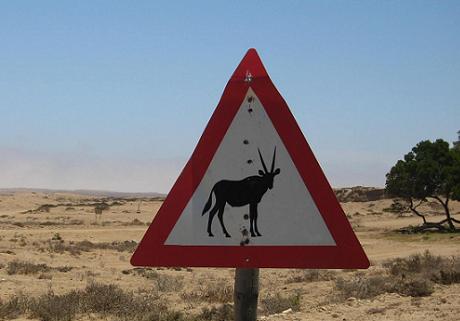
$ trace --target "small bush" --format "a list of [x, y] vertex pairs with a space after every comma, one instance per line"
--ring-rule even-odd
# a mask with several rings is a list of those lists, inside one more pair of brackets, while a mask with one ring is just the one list
[[323, 270], [314, 269], [310, 270], [301, 270], [297, 272], [296, 273], [296, 274], [288, 278], [287, 282], [289, 283], [312, 282], [324, 281], [328, 281], [332, 280], [336, 277], [336, 273], [335, 271]]
[[408, 258], [398, 258], [387, 262], [382, 265], [387, 268], [388, 268], [391, 274], [397, 276], [415, 274], [422, 274], [426, 275], [438, 270], [442, 269], [445, 263], [445, 259], [440, 256], [433, 256], [430, 252], [426, 251], [423, 255], [418, 254], [409, 256]]
[[207, 285], [206, 287], [202, 288], [203, 298], [205, 300], [212, 303], [223, 303], [232, 301], [233, 297], [233, 287], [227, 284], [222, 280], [216, 283], [212, 283]]
[[292, 295], [284, 296], [278, 293], [275, 295], [270, 295], [262, 299], [261, 302], [262, 308], [265, 313], [269, 315], [271, 314], [280, 313], [290, 308], [294, 311], [300, 311], [300, 301], [301, 297], [300, 294], [296, 294]]
[[[9, 275], [18, 274], [22, 274], [24, 275], [41, 273], [41, 276], [47, 275], [46, 271], [47, 272], [53, 271], [64, 272], [64, 273], [72, 270], [74, 268], [69, 266], [51, 267], [45, 264], [35, 264], [30, 262], [24, 261], [15, 260], [8, 263], [6, 270]], [[47, 277], [38, 277], [45, 279]]]
[[383, 209], [383, 212], [387, 212], [391, 213], [400, 214], [404, 213], [408, 211], [408, 205], [404, 203], [404, 201], [396, 199], [392, 203], [389, 207]]
[[403, 295], [414, 297], [419, 297], [430, 296], [434, 291], [433, 283], [431, 281], [424, 279], [412, 279], [410, 280], [406, 280], [402, 282], [396, 282], [393, 287], [392, 292], [396, 292]]
[[131, 292], [126, 292], [117, 286], [112, 284], [106, 284], [92, 283], [82, 290], [75, 290], [65, 294], [59, 295], [50, 292], [35, 298], [28, 299], [24, 296], [14, 296], [8, 301], [4, 303], [0, 301], [0, 318], [10, 319], [29, 314], [26, 316], [43, 321], [70, 321], [76, 319], [81, 315], [91, 313], [101, 316], [108, 319], [124, 321], [133, 320], [148, 321], [152, 320], [171, 321], [180, 321], [185, 320], [181, 312], [169, 310], [165, 304], [160, 302], [159, 296], [151, 293], [144, 293], [140, 295], [136, 295]]
[[55, 233], [51, 239], [53, 241], [63, 241], [63, 240], [59, 233]]
[[145, 225], [145, 223], [136, 218], [134, 219], [130, 222], [123, 223], [122, 225], [127, 226], [136, 226]]
[[137, 242], [133, 241], [112, 242], [110, 243], [106, 242], [96, 243], [91, 242], [87, 240], [84, 240], [79, 242], [73, 243], [63, 243], [49, 242], [49, 251], [52, 252], [59, 253], [68, 252], [73, 255], [79, 255], [83, 252], [89, 252], [93, 250], [98, 249], [115, 250], [119, 252], [127, 252], [132, 253], [137, 246]]
[[78, 311], [80, 296], [78, 292], [74, 291], [63, 295], [56, 295], [51, 292], [41, 296], [36, 299], [32, 300], [28, 307], [31, 318], [36, 318], [42, 321], [70, 321], [74, 319]]
[[179, 291], [184, 287], [183, 277], [178, 277], [160, 273], [154, 270], [148, 269], [138, 268], [133, 270], [136, 274], [145, 278], [152, 280], [156, 283], [157, 287], [160, 292], [168, 292]]
[[335, 285], [336, 290], [340, 291], [340, 296], [344, 299], [351, 297], [362, 299], [366, 299], [371, 298], [384, 293], [388, 292], [391, 287], [390, 280], [387, 276], [377, 276], [365, 277], [360, 274], [358, 276], [353, 278], [350, 280], [346, 280], [342, 278], [337, 278]]
[[8, 301], [4, 302], [0, 301], [0, 319], [14, 319], [26, 313], [28, 304], [29, 301], [27, 297], [21, 294], [11, 297]]
[[233, 306], [229, 304], [225, 304], [215, 307], [207, 308], [203, 308], [201, 313], [195, 317], [190, 319], [192, 320], [201, 321], [230, 321], [234, 320], [234, 315]]
[[56, 270], [56, 271], [65, 273], [70, 271], [74, 268], [70, 266], [59, 266], [61, 267], [57, 267], [53, 269]]
[[344, 280], [342, 277], [336, 280], [335, 288], [339, 291], [338, 297], [342, 299], [353, 297], [359, 299], [367, 299], [372, 298], [384, 293], [397, 293], [401, 295], [415, 297], [428, 296], [432, 294], [434, 290], [432, 282], [422, 278], [401, 279], [393, 276], [385, 275], [368, 276], [360, 275], [350, 280]]
[[120, 307], [121, 304], [130, 304], [132, 300], [132, 296], [126, 293], [120, 288], [113, 284], [108, 284], [108, 285], [96, 283], [92, 283], [87, 286], [84, 292], [83, 299], [84, 310], [95, 313], [99, 313], [106, 316], [109, 312], [117, 311]]
[[457, 257], [447, 258], [439, 256], [435, 256], [427, 251], [422, 255], [418, 254], [410, 256], [407, 258], [398, 258], [384, 263], [383, 266], [389, 269], [390, 273], [395, 276], [404, 277], [414, 277], [414, 276], [430, 280], [436, 283], [445, 284], [460, 283], [460, 261]]
[[460, 269], [452, 269], [447, 271], [443, 270], [439, 271], [439, 275], [435, 276], [434, 278], [434, 282], [446, 285], [457, 283], [460, 283]]
[[52, 269], [51, 268], [45, 264], [36, 264], [28, 262], [15, 260], [10, 262], [9, 262], [7, 266], [6, 271], [9, 275], [17, 274], [21, 274], [25, 275], [30, 274], [36, 274], [42, 272], [48, 272]]

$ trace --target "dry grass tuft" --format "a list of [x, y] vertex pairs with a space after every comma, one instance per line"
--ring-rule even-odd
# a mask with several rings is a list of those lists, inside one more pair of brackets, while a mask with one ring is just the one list
[[72, 270], [74, 268], [69, 266], [51, 267], [45, 264], [37, 264], [25, 261], [14, 260], [14, 261], [9, 262], [6, 268], [6, 272], [10, 275], [18, 274], [22, 274], [24, 275], [41, 273], [41, 275], [46, 275], [46, 272], [55, 271], [62, 272], [64, 273]]
[[410, 256], [407, 258], [399, 258], [388, 261], [383, 264], [384, 267], [388, 268], [390, 273], [395, 276], [403, 278], [410, 277], [414, 275], [430, 280], [436, 283], [445, 284], [460, 283], [460, 259], [457, 257], [445, 258], [447, 257], [436, 256], [432, 255], [428, 250], [422, 255], [419, 254]]
[[43, 321], [69, 321], [77, 319], [84, 315], [97, 315], [105, 319], [120, 320], [122, 321], [135, 320], [147, 321], [152, 320], [162, 320], [166, 321], [173, 320], [185, 320], [183, 315], [179, 312], [171, 310], [161, 301], [159, 296], [151, 293], [145, 293], [137, 295], [131, 292], [126, 292], [117, 286], [112, 284], [91, 283], [84, 290], [75, 290], [65, 294], [59, 295], [55, 294], [51, 291], [36, 298], [29, 299], [22, 295], [13, 297], [6, 302], [0, 302], [0, 318], [9, 319], [16, 318], [22, 315]]
[[50, 267], [45, 264], [35, 264], [30, 262], [15, 260], [8, 263], [6, 269], [7, 274], [11, 275], [16, 274], [21, 274], [25, 275], [32, 274], [36, 274], [42, 272], [47, 272], [51, 271], [51, 267]]
[[349, 280], [338, 278], [336, 281], [335, 287], [339, 293], [336, 298], [345, 299], [352, 297], [359, 299], [367, 299], [372, 298], [384, 293], [396, 293], [407, 296], [417, 297], [428, 296], [432, 294], [434, 290], [432, 282], [431, 281], [420, 278], [409, 279], [405, 280], [386, 275], [365, 276], [359, 273], [357, 276]]
[[360, 299], [366, 299], [374, 297], [384, 293], [396, 293], [406, 296], [417, 297], [430, 296], [434, 291], [434, 283], [447, 284], [460, 283], [460, 264], [459, 259], [454, 257], [448, 258], [433, 255], [427, 251], [423, 254], [412, 255], [406, 258], [399, 258], [388, 261], [382, 265], [387, 270], [378, 275], [367, 275], [364, 273], [358, 273], [350, 279], [339, 278], [336, 280], [335, 287], [338, 292], [335, 298], [342, 299], [353, 297]]
[[289, 283], [312, 282], [325, 281], [329, 281], [335, 279], [337, 273], [334, 271], [327, 270], [311, 269], [308, 269], [304, 270], [297, 270], [294, 275], [288, 278], [286, 282]]
[[300, 303], [301, 295], [297, 293], [285, 296], [278, 293], [275, 295], [269, 295], [264, 298], [262, 298], [261, 302], [261, 306], [264, 313], [268, 315], [273, 314], [280, 313], [290, 308], [294, 311], [300, 311]]
[[225, 282], [225, 280], [219, 280], [219, 281], [200, 286], [200, 290], [196, 291], [182, 292], [181, 296], [184, 301], [203, 302], [203, 301], [211, 303], [225, 303], [233, 301], [233, 287]]
[[137, 245], [136, 241], [107, 242], [95, 243], [85, 240], [76, 243], [72, 242], [67, 243], [63, 241], [58, 242], [51, 240], [48, 244], [48, 249], [50, 252], [59, 253], [69, 252], [72, 255], [76, 256], [81, 254], [81, 252], [89, 252], [93, 250], [99, 249], [108, 250], [114, 250], [120, 252], [126, 252], [133, 253]]
[[216, 307], [207, 308], [203, 308], [201, 313], [198, 315], [194, 317], [190, 318], [190, 321], [230, 321], [234, 320], [234, 315], [233, 306], [230, 304], [224, 304]]
[[4, 302], [0, 301], [0, 319], [13, 319], [17, 318], [21, 315], [25, 314], [29, 301], [27, 297], [23, 294], [19, 294], [10, 298], [8, 301]]

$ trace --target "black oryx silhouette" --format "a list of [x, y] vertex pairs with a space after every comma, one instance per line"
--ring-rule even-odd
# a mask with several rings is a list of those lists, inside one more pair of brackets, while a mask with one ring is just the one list
[[273, 188], [274, 177], [280, 173], [280, 168], [274, 170], [276, 155], [276, 147], [275, 147], [270, 171], [268, 171], [260, 151], [258, 148], [259, 156], [264, 170], [258, 170], [259, 175], [250, 176], [238, 181], [226, 180], [221, 180], [214, 185], [211, 191], [202, 213], [203, 216], [211, 208], [213, 192], [215, 196], [215, 203], [209, 214], [207, 229], [208, 234], [211, 238], [214, 236], [211, 230], [211, 227], [214, 216], [218, 211], [218, 216], [221, 226], [226, 237], [231, 237], [225, 227], [223, 220], [223, 216], [226, 203], [233, 207], [239, 207], [249, 205], [250, 233], [252, 237], [261, 236], [257, 226], [258, 211], [257, 207], [266, 191]]

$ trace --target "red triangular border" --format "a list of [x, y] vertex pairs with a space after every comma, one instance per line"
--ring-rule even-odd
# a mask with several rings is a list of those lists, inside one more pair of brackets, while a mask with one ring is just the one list
[[[183, 266], [206, 267], [245, 267], [304, 268], [369, 268], [369, 262], [329, 184], [300, 129], [284, 100], [271, 81], [255, 49], [249, 49], [227, 84], [221, 99], [192, 155], [151, 224], [131, 259], [133, 266]], [[261, 102], [283, 142], [336, 243], [336, 246], [191, 246], [163, 245], [184, 209], [196, 190], [243, 100], [250, 86]], [[244, 80], [249, 71], [253, 80], [249, 83]]]

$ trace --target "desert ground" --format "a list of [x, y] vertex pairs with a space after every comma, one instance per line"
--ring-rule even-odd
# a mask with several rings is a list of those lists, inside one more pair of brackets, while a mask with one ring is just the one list
[[[162, 203], [160, 198], [133, 198], [89, 196], [70, 193], [12, 192], [5, 191], [0, 194], [0, 319], [70, 320], [231, 320], [234, 269], [212, 268], [163, 268], [141, 269], [132, 267], [129, 262], [131, 255]], [[420, 224], [420, 219], [408, 213], [393, 213], [388, 210], [393, 202], [392, 198], [362, 202], [342, 202], [342, 206], [371, 262], [371, 267], [365, 271], [326, 270], [260, 269], [259, 320], [266, 320], [460, 320], [460, 233], [443, 233], [404, 234], [397, 232], [401, 227]], [[440, 208], [431, 202], [423, 208], [430, 220], [436, 221], [442, 219]], [[449, 207], [456, 218], [460, 220], [460, 202], [452, 202]], [[95, 206], [105, 205], [101, 215], [95, 215]]]

